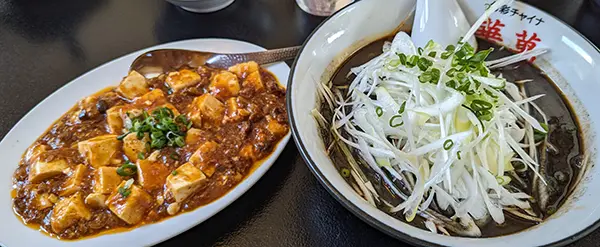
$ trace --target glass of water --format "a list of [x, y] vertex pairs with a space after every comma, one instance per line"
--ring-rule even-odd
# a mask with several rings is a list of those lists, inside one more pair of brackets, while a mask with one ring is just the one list
[[310, 14], [320, 16], [328, 16], [332, 14], [336, 11], [353, 2], [355, 0], [295, 0], [301, 9]]

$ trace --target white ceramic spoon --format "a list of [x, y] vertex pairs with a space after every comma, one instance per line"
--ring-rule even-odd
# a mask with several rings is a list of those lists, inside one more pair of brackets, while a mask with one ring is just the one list
[[[413, 41], [417, 47], [424, 47], [429, 40], [433, 40], [444, 47], [451, 44], [455, 44], [469, 31], [470, 26], [462, 10], [456, 0], [417, 0], [415, 15], [411, 36]], [[477, 49], [475, 37], [471, 37], [468, 42]]]

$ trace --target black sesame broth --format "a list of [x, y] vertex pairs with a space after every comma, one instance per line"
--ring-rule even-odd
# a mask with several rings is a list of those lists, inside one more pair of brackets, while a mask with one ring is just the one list
[[[545, 152], [545, 160], [540, 162], [546, 172], [545, 179], [548, 183], [548, 198], [541, 208], [539, 202], [531, 203], [534, 211], [544, 219], [556, 211], [566, 199], [576, 183], [576, 179], [580, 171], [583, 154], [583, 140], [581, 136], [581, 129], [573, 110], [568, 101], [558, 88], [541, 70], [527, 62], [522, 62], [499, 69], [496, 73], [502, 73], [503, 77], [510, 81], [528, 80], [523, 86], [528, 96], [545, 94], [545, 96], [535, 101], [544, 112], [548, 118], [549, 133], [548, 138], [549, 146], [542, 150], [543, 147], [538, 148], [538, 153]], [[334, 142], [335, 138], [328, 127], [321, 129], [321, 135], [331, 159], [338, 170], [342, 171], [351, 168], [350, 162], [357, 162], [365, 176], [373, 185], [378, 194], [385, 200], [395, 205], [401, 202], [383, 182], [381, 177], [363, 163], [358, 153], [350, 148], [354, 158], [353, 161], [347, 159], [341, 147]], [[352, 81], [354, 75], [348, 76], [350, 69], [363, 64], [382, 53], [383, 44], [387, 41], [391, 41], [392, 37], [384, 37], [358, 50], [339, 66], [331, 81], [333, 87], [338, 87], [344, 95], [348, 91], [344, 87]], [[506, 219], [504, 224], [499, 225], [490, 220], [483, 223], [478, 221], [483, 237], [491, 237], [512, 234], [538, 224], [517, 217], [505, 212]], [[488, 60], [511, 55], [510, 51], [484, 41], [479, 40], [479, 49], [495, 48]], [[332, 113], [324, 101], [319, 110], [322, 115], [330, 122]], [[525, 182], [531, 185], [533, 180], [534, 172], [528, 171], [519, 175]], [[359, 187], [352, 176], [344, 176], [345, 180], [361, 195]], [[418, 216], [410, 224], [425, 229], [424, 220]], [[404, 215], [400, 212], [391, 215], [405, 222]], [[532, 107], [531, 113], [537, 120], [542, 120], [541, 114], [536, 114]], [[378, 207], [387, 212], [389, 207], [379, 202]], [[524, 191], [532, 196], [532, 186], [528, 186]], [[399, 189], [403, 187], [402, 182], [394, 181]], [[434, 202], [431, 207], [435, 210], [436, 206]], [[452, 212], [442, 212], [449, 216]]]

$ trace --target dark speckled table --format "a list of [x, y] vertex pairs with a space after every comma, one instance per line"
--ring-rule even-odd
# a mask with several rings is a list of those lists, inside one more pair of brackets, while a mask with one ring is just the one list
[[[299, 45], [323, 19], [305, 14], [295, 5], [294, 0], [238, 0], [229, 7], [216, 13], [201, 15], [186, 12], [160, 0], [0, 0], [0, 136], [4, 136], [25, 113], [48, 95], [72, 79], [101, 64], [136, 50], [162, 43], [183, 39], [218, 37], [244, 40], [269, 48]], [[204, 223], [159, 245], [161, 246], [409, 246], [376, 230], [352, 215], [325, 191], [307, 168], [291, 141], [281, 156], [265, 176], [237, 201]], [[593, 6], [590, 0], [529, 0], [528, 2], [558, 17], [577, 29], [594, 42], [600, 45], [600, 8]], [[572, 246], [598, 246], [600, 231], [596, 231]]]

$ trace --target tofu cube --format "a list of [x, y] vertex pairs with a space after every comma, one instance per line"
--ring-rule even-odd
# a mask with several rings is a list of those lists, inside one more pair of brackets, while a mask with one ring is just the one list
[[220, 100], [225, 100], [231, 97], [237, 96], [239, 92], [240, 87], [237, 76], [231, 72], [225, 71], [221, 71], [213, 77], [209, 86], [210, 93]]
[[249, 62], [237, 64], [228, 68], [229, 71], [236, 74], [239, 78], [244, 78], [248, 75], [259, 70], [259, 66], [256, 62], [252, 61]]
[[239, 97], [230, 97], [225, 103], [225, 115], [224, 122], [235, 122], [242, 121], [246, 119], [247, 119], [250, 114], [249, 110], [244, 109], [242, 105], [238, 101]]
[[190, 145], [193, 144], [199, 143], [204, 137], [205, 136], [205, 132], [199, 129], [195, 128], [192, 128], [188, 130], [186, 134], [186, 144]]
[[168, 175], [169, 175], [170, 171], [162, 162], [159, 162], [147, 160], [138, 160], [136, 164], [137, 168], [138, 179], [137, 180], [142, 187], [146, 190], [150, 190], [162, 188]]
[[288, 132], [288, 127], [280, 123], [274, 119], [269, 119], [267, 125], [267, 129], [272, 135], [276, 137], [280, 137], [284, 135]]
[[190, 163], [186, 163], [179, 167], [172, 173], [167, 177], [167, 181], [166, 185], [167, 189], [172, 195], [176, 202], [182, 202], [202, 187], [206, 181], [206, 177], [201, 170]]
[[117, 167], [101, 167], [96, 170], [94, 177], [94, 192], [102, 194], [109, 194], [113, 192], [121, 182], [122, 180], [121, 176], [117, 174]]
[[[126, 196], [121, 195], [117, 190], [107, 199], [106, 203], [110, 211], [114, 213], [118, 217], [127, 223], [131, 225], [139, 223], [143, 219], [147, 212], [154, 204], [152, 197], [137, 185], [132, 185], [126, 190], [130, 193]], [[124, 188], [126, 182], [124, 181], [118, 186]]]
[[49, 178], [62, 174], [63, 174], [64, 170], [68, 168], [67, 162], [64, 160], [44, 161], [38, 160], [30, 166], [29, 175], [29, 181], [32, 183], [38, 183]]
[[90, 220], [92, 215], [90, 211], [86, 207], [80, 193], [77, 193], [69, 197], [61, 200], [57, 202], [53, 210], [52, 214], [50, 218], [50, 224], [52, 229], [55, 233], [59, 233], [71, 226], [80, 220]]
[[45, 145], [37, 144], [29, 148], [25, 156], [25, 161], [29, 163], [34, 161], [34, 160], [38, 158], [41, 153], [45, 152], [50, 149], [49, 146]]
[[225, 109], [224, 104], [216, 98], [208, 93], [203, 95], [195, 98], [190, 106], [189, 116], [196, 127], [201, 127], [204, 120], [208, 121], [210, 123], [217, 124], [221, 122]]
[[117, 139], [117, 135], [101, 135], [78, 143], [78, 149], [81, 155], [85, 157], [87, 161], [92, 167], [96, 168], [108, 165], [110, 164], [112, 159], [117, 155], [117, 152], [120, 147], [120, 143]]
[[136, 71], [131, 71], [120, 83], [116, 90], [122, 95], [129, 99], [133, 99], [134, 98], [142, 95], [150, 91], [149, 86], [145, 77]]
[[212, 177], [212, 176], [215, 172], [216, 168], [216, 164], [213, 162], [202, 162], [197, 165], [197, 167], [208, 177]]
[[106, 208], [106, 195], [98, 193], [90, 193], [85, 199], [85, 204], [91, 207], [92, 208]]
[[58, 198], [56, 195], [47, 193], [42, 193], [44, 194], [39, 194], [35, 196], [36, 204], [36, 208], [39, 210], [41, 210], [52, 207], [58, 200]]
[[198, 149], [193, 153], [189, 160], [192, 164], [197, 165], [202, 162], [207, 162], [213, 156], [214, 152], [218, 149], [219, 145], [219, 144], [213, 141], [209, 141], [200, 145]]
[[202, 172], [207, 176], [210, 177], [214, 174], [215, 170], [215, 166], [213, 162], [210, 162], [214, 154], [218, 149], [219, 145], [213, 141], [209, 141], [202, 144], [192, 155], [189, 160], [190, 163], [199, 167]]
[[81, 189], [84, 177], [86, 176], [87, 168], [84, 164], [79, 164], [72, 170], [68, 179], [63, 183], [62, 188], [59, 194], [61, 196], [67, 196], [73, 194]]
[[183, 69], [175, 72], [170, 72], [167, 76], [166, 80], [165, 80], [169, 87], [174, 91], [179, 91], [187, 87], [193, 86], [200, 82], [201, 78], [199, 74], [193, 71], [187, 69]]
[[135, 133], [131, 133], [129, 134], [123, 138], [123, 150], [125, 154], [131, 161], [136, 162], [138, 159], [138, 154], [143, 154], [144, 156], [147, 154], [147, 150], [146, 146], [148, 142], [149, 144], [150, 139], [148, 134], [146, 133], [142, 139], [138, 139], [137, 134]]
[[258, 92], [264, 89], [264, 85], [262, 81], [261, 76], [259, 71], [255, 71], [255, 72], [250, 73], [243, 82], [242, 85], [245, 88], [250, 88], [256, 92]]
[[245, 144], [240, 151], [239, 154], [241, 158], [255, 161], [258, 160], [258, 153], [252, 144]]
[[118, 135], [122, 133], [124, 125], [123, 122], [123, 118], [126, 114], [126, 108], [123, 106], [116, 106], [109, 108], [106, 112], [106, 118], [107, 122], [108, 132], [112, 134]]
[[155, 89], [135, 99], [131, 108], [136, 108], [149, 109], [149, 108], [158, 106], [163, 105], [167, 103], [167, 100], [163, 91], [159, 89]]

